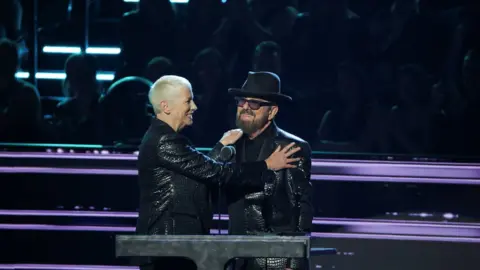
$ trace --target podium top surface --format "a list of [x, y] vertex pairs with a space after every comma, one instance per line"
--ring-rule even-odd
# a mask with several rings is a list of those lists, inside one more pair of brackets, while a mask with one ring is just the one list
[[229, 259], [242, 257], [246, 258], [257, 257], [284, 258], [303, 258], [308, 257], [310, 246], [310, 238], [307, 236], [275, 236], [271, 235], [263, 236], [239, 236], [232, 235], [202, 236], [190, 235], [192, 236], [180, 235], [116, 235], [116, 255], [120, 257], [123, 256], [138, 256], [142, 257], [147, 256], [159, 257], [170, 256], [189, 257], [189, 258], [210, 256], [223, 257]]
[[164, 242], [224, 242], [257, 242], [282, 243], [286, 242], [293, 243], [298, 243], [307, 244], [311, 237], [305, 236], [279, 236], [271, 235], [255, 236], [233, 235], [117, 235], [116, 238], [117, 242], [121, 241], [144, 242], [153, 242], [157, 241]]

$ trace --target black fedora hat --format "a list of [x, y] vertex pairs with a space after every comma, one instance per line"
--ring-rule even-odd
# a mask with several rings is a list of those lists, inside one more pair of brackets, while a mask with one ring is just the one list
[[227, 91], [234, 96], [245, 97], [260, 98], [265, 100], [275, 102], [290, 101], [293, 99], [289, 96], [281, 93], [281, 82], [279, 76], [271, 72], [249, 72], [246, 80], [241, 89], [236, 88], [232, 88]]

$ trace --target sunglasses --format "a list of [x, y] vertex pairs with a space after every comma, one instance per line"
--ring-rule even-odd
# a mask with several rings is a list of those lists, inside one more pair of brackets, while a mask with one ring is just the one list
[[273, 103], [260, 101], [254, 100], [248, 100], [244, 98], [237, 98], [239, 97], [235, 98], [238, 107], [244, 107], [245, 104], [247, 104], [250, 109], [253, 110], [257, 110], [261, 108], [263, 106], [269, 106], [273, 105]]

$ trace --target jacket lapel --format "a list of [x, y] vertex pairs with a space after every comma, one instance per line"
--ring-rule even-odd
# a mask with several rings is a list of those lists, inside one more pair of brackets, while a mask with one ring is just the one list
[[257, 160], [258, 161], [266, 160], [275, 150], [276, 146], [275, 142], [275, 138], [277, 135], [277, 128], [274, 122], [270, 125], [273, 125], [271, 129], [269, 132], [268, 136], [265, 140], [262, 146], [259, 154]]
[[257, 158], [257, 161], [260, 161], [265, 160], [274, 152], [275, 148], [274, 138], [267, 138], [264, 142], [262, 146], [259, 154]]

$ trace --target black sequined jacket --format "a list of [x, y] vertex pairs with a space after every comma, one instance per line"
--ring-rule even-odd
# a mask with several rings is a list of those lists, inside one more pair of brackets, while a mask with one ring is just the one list
[[[212, 220], [212, 213], [209, 198], [210, 187], [218, 185], [221, 180], [225, 184], [234, 183], [238, 185], [260, 190], [264, 188], [265, 184], [258, 180], [267, 169], [265, 161], [239, 164], [231, 163], [221, 163], [214, 160], [219, 153], [222, 147], [220, 143], [209, 153], [209, 157], [197, 151], [186, 137], [176, 132], [169, 126], [161, 120], [153, 119], [151, 125], [145, 135], [140, 146], [138, 160], [140, 198], [139, 215], [136, 230], [136, 234], [207, 234]], [[190, 222], [184, 222], [185, 220], [201, 222], [201, 226], [192, 226]]]
[[[226, 197], [230, 219], [229, 228], [229, 233], [235, 235], [250, 234], [248, 235], [263, 234], [301, 233], [308, 234], [311, 230], [313, 216], [311, 175], [311, 149], [307, 142], [289, 133], [280, 129], [274, 125], [264, 132], [269, 132], [264, 141], [259, 154], [257, 160], [264, 160], [279, 146], [285, 146], [292, 142], [301, 147], [302, 150], [294, 155], [301, 158], [297, 165], [297, 168], [280, 170], [276, 172], [271, 171], [263, 176], [272, 179], [263, 181], [268, 183], [263, 191], [256, 191], [246, 187], [226, 188], [224, 192]], [[253, 263], [260, 269], [283, 269], [288, 268], [301, 269], [305, 266], [303, 260], [285, 259], [275, 259], [255, 259]], [[245, 145], [244, 140], [238, 140], [235, 146], [236, 150], [235, 162], [241, 162], [246, 159], [244, 155]]]

